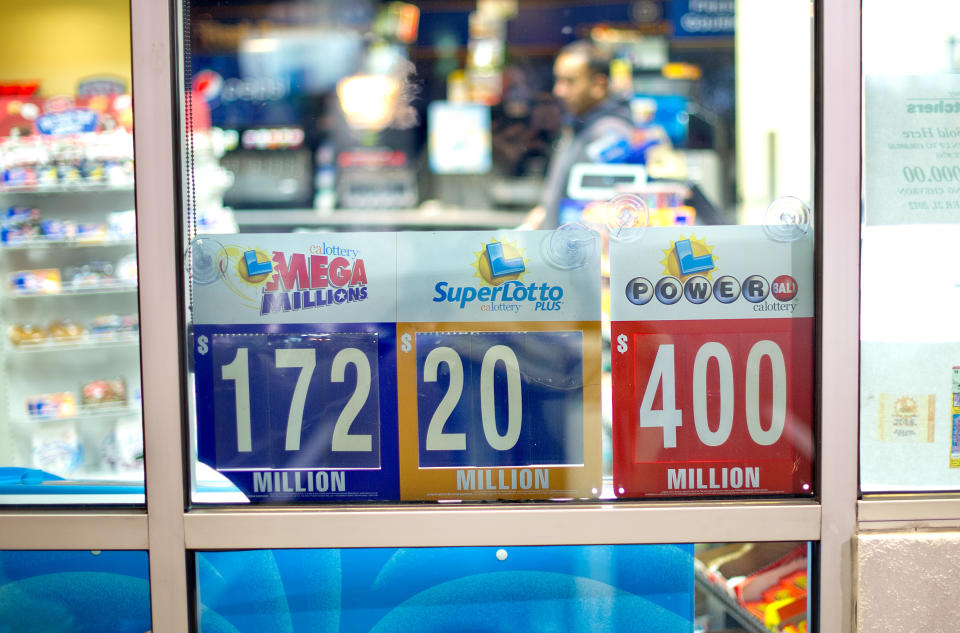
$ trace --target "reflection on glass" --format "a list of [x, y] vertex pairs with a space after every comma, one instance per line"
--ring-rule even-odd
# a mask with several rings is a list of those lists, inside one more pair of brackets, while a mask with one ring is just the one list
[[147, 552], [137, 551], [0, 551], [0, 631], [42, 631], [46, 633], [95, 633], [106, 631], [121, 633], [147, 633], [151, 627]]
[[[624, 191], [644, 197], [657, 223], [761, 223], [764, 208], [779, 196], [792, 195], [808, 203], [812, 198], [812, 36], [809, 1], [718, 3], [647, 5], [626, 2], [539, 4], [482, 0], [453, 8], [430, 0], [410, 2], [282, 0], [257, 4], [237, 1], [197, 0], [188, 4], [186, 72], [190, 175], [198, 197], [187, 201], [201, 231], [237, 227], [366, 226], [370, 219], [339, 211], [382, 211], [378, 225], [409, 226], [418, 211], [431, 211], [436, 221], [459, 210], [476, 212], [460, 226], [538, 225], [547, 228], [591, 216], [590, 205]], [[300, 213], [270, 219], [270, 209], [293, 209]], [[579, 177], [570, 169], [580, 162], [594, 167]], [[632, 179], [618, 174], [629, 165], [635, 170]], [[540, 216], [526, 216], [535, 206], [544, 210]]]
[[[0, 354], [0, 504], [97, 503], [143, 503], [143, 449], [140, 394], [139, 323], [137, 300], [136, 214], [134, 210], [133, 110], [130, 92], [129, 5], [119, 0], [48, 3], [42, 21], [27, 7], [7, 7], [0, 29], [0, 184], [0, 302], [4, 334]], [[32, 41], [55, 41], [72, 54], [55, 62], [30, 54]]]

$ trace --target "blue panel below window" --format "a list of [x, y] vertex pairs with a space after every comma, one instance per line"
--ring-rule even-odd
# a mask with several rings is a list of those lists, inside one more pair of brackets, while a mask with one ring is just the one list
[[197, 571], [202, 633], [305, 633], [309, 631], [374, 632], [415, 631], [425, 633], [457, 630], [479, 633], [563, 631], [567, 632], [644, 631], [688, 633], [693, 629], [694, 609], [693, 545], [620, 545], [612, 546], [581, 546], [286, 550], [197, 553]]

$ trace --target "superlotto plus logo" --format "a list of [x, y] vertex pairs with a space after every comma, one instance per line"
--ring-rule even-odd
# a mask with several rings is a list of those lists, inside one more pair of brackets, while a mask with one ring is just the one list
[[655, 299], [665, 305], [674, 305], [681, 301], [696, 305], [700, 305], [712, 300], [724, 304], [731, 304], [740, 300], [753, 304], [753, 311], [793, 311], [796, 306], [792, 301], [796, 298], [798, 291], [797, 281], [790, 275], [779, 275], [771, 283], [764, 275], [754, 274], [741, 279], [731, 275], [718, 274], [718, 257], [714, 251], [714, 247], [692, 235], [672, 242], [663, 252], [665, 258], [659, 262], [664, 266], [662, 276], [654, 282], [644, 277], [633, 278], [627, 284], [625, 290], [627, 299], [634, 305], [642, 306]]
[[324, 242], [311, 245], [308, 253], [273, 251], [235, 247], [225, 247], [218, 258], [218, 268], [226, 285], [249, 306], [258, 310], [261, 316], [276, 313], [321, 308], [366, 300], [368, 296], [366, 266], [358, 250]]
[[561, 309], [564, 291], [562, 287], [528, 280], [527, 260], [522, 249], [514, 243], [492, 237], [490, 242], [481, 244], [481, 249], [473, 254], [474, 277], [480, 280], [481, 286], [457, 286], [443, 280], [435, 284], [432, 301], [438, 303], [447, 302], [457, 304], [461, 310], [479, 302], [481, 311], [503, 311], [519, 313], [526, 305], [537, 311], [555, 311]]

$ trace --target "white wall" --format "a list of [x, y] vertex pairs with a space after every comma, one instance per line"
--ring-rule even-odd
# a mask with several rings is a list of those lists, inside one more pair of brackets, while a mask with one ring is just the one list
[[857, 611], [858, 631], [866, 633], [956, 633], [960, 620], [960, 602], [957, 598], [958, 578], [960, 574], [960, 532], [904, 532], [892, 533], [861, 534], [858, 538], [858, 562]]

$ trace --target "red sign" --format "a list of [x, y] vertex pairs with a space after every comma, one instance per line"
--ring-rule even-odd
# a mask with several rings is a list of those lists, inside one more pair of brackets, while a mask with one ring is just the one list
[[[656, 497], [806, 494], [812, 492], [813, 418], [813, 318], [791, 318], [672, 321], [616, 321], [612, 323], [613, 421], [613, 472], [615, 493], [620, 497]], [[778, 279], [789, 293], [787, 279]]]

